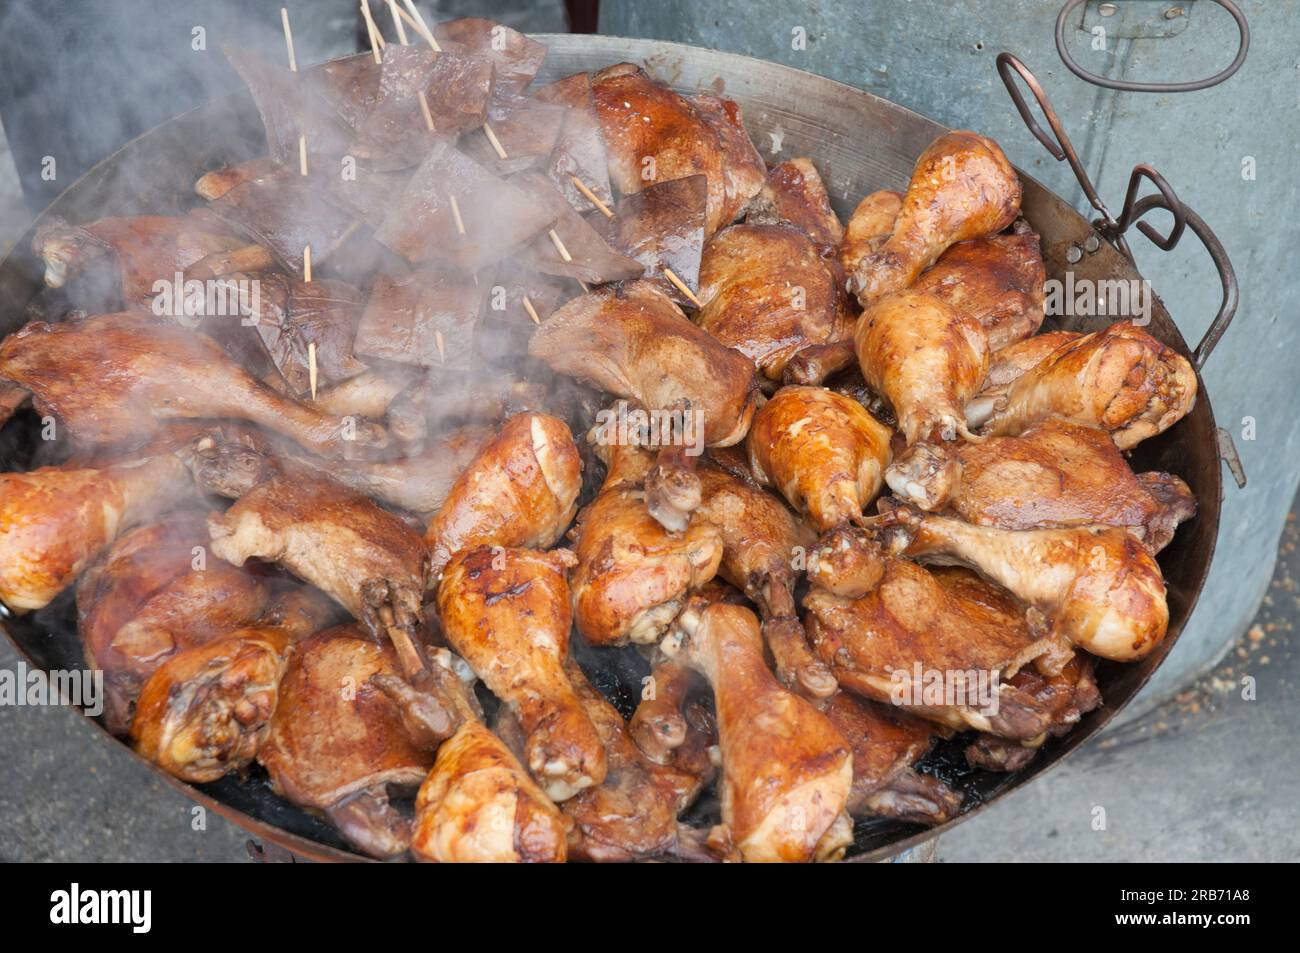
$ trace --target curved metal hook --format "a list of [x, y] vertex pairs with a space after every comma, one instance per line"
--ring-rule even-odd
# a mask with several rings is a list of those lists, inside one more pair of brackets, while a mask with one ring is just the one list
[[1068, 51], [1065, 36], [1065, 25], [1070, 14], [1087, 0], [1067, 0], [1056, 21], [1055, 40], [1059, 55], [1066, 67], [1078, 77], [1098, 86], [1121, 91], [1169, 93], [1198, 91], [1220, 84], [1237, 72], [1245, 60], [1249, 49], [1250, 35], [1249, 27], [1244, 15], [1232, 0], [1213, 0], [1233, 17], [1238, 27], [1240, 43], [1237, 55], [1228, 67], [1206, 79], [1179, 83], [1152, 83], [1112, 79], [1090, 72], [1079, 65]]
[[[1182, 237], [1186, 224], [1186, 209], [1164, 177], [1149, 164], [1138, 164], [1132, 171], [1123, 208], [1115, 225], [1116, 235], [1121, 235], [1135, 222], [1139, 230], [1155, 245], [1165, 251], [1172, 250]], [[1150, 180], [1157, 188], [1165, 204], [1148, 204], [1143, 211], [1158, 207], [1168, 209], [1174, 215], [1174, 223], [1167, 236], [1162, 236], [1149, 222], [1139, 221], [1143, 215], [1135, 209], [1135, 202], [1142, 178]]]

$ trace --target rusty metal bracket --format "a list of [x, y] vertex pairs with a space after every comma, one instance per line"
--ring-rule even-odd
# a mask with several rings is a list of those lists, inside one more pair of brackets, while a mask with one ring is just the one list
[[1223, 70], [1205, 79], [1176, 83], [1152, 83], [1112, 79], [1090, 72], [1082, 67], [1074, 60], [1067, 47], [1065, 32], [1067, 21], [1071, 13], [1087, 0], [1067, 0], [1057, 17], [1055, 29], [1055, 41], [1060, 58], [1069, 70], [1081, 79], [1101, 87], [1122, 91], [1166, 93], [1199, 91], [1217, 85], [1225, 81], [1237, 72], [1246, 59], [1250, 42], [1249, 26], [1243, 13], [1232, 0], [1212, 0], [1229, 13], [1237, 24], [1240, 39], [1238, 52], [1230, 65]]
[[1247, 478], [1242, 463], [1231, 434], [1224, 427], [1216, 427], [1216, 440], [1219, 456], [1227, 465], [1239, 488], [1244, 488], [1247, 484]]
[[[1239, 303], [1238, 283], [1230, 259], [1218, 238], [1200, 216], [1180, 200], [1165, 178], [1148, 164], [1134, 166], [1119, 219], [1112, 215], [1091, 181], [1042, 86], [1032, 72], [1014, 54], [1003, 52], [997, 56], [997, 68], [1017, 110], [1031, 133], [1059, 161], [1067, 161], [1090, 203], [1100, 216], [1093, 224], [1094, 228], [1132, 264], [1135, 258], [1124, 234], [1134, 224], [1151, 242], [1164, 251], [1172, 251], [1188, 228], [1201, 240], [1216, 267], [1222, 288], [1221, 304], [1209, 328], [1193, 352], [1193, 363], [1197, 370], [1201, 369], [1233, 319]], [[1167, 235], [1161, 235], [1150, 223], [1141, 221], [1152, 209], [1164, 209], [1172, 214], [1174, 221]], [[1016, 80], [1018, 75], [1033, 95], [1051, 130], [1051, 137], [1036, 120]], [[1143, 178], [1155, 185], [1157, 192], [1137, 199]]]

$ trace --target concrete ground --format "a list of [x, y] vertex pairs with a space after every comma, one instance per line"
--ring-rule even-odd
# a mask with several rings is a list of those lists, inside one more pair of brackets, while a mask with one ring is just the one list
[[[942, 838], [937, 853], [941, 861], [1147, 861], [1293, 860], [1300, 851], [1300, 761], [1294, 745], [1300, 726], [1296, 687], [1300, 679], [1300, 651], [1294, 626], [1300, 610], [1296, 579], [1300, 574], [1299, 531], [1293, 514], [1285, 532], [1270, 592], [1251, 629], [1214, 672], [1177, 698], [1138, 719], [1114, 727], [1045, 776]], [[201, 811], [68, 708], [0, 708], [0, 861], [247, 861], [248, 834], [217, 816]], [[22, 230], [27, 220], [0, 129], [0, 251]], [[7, 641], [0, 640], [0, 669], [14, 669], [18, 660]], [[1253, 701], [1242, 696], [1246, 686], [1253, 688]]]

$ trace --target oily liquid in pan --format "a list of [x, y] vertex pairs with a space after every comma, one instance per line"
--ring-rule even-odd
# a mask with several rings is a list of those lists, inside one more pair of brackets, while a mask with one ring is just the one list
[[[537, 82], [622, 61], [646, 62], [656, 74], [682, 91], [718, 88], [742, 104], [751, 136], [770, 161], [805, 154], [849, 186], [832, 190], [837, 210], [845, 219], [856, 198], [880, 187], [902, 188], [917, 154], [943, 129], [933, 122], [870, 95], [801, 72], [751, 59], [659, 42], [601, 37], [547, 36], [550, 54]], [[1212, 410], [1203, 389], [1193, 412], [1168, 432], [1141, 445], [1130, 460], [1135, 470], [1165, 470], [1182, 475], [1197, 493], [1199, 514], [1158, 558], [1167, 583], [1171, 620], [1167, 639], [1149, 658], [1130, 666], [1098, 661], [1097, 679], [1105, 702], [1065, 737], [1049, 740], [1036, 760], [1018, 774], [1005, 776], [966, 767], [960, 742], [940, 742], [918, 767], [946, 781], [966, 796], [962, 817], [1003, 792], [1024, 783], [1095, 733], [1136, 693], [1172, 646], [1202, 587], [1217, 533], [1220, 480]], [[141, 196], [139, 211], [165, 209], [187, 202], [195, 178], [215, 161], [236, 162], [258, 154], [259, 126], [250, 105], [232, 96], [169, 122], [102, 164], [61, 198], [52, 211], [74, 222], [136, 210], [104, 209], [100, 197], [129, 168], [138, 182], [149, 171], [154, 194]], [[246, 780], [230, 777], [197, 788], [222, 810], [261, 837], [302, 853], [331, 858], [355, 857], [330, 826], [273, 795], [256, 766]], [[45, 609], [2, 623], [24, 654], [44, 669], [78, 668], [82, 663], [70, 591]], [[1093, 234], [1086, 222], [1052, 194], [1025, 177], [1024, 215], [1041, 235], [1049, 278], [1063, 275], [1066, 249]], [[632, 649], [584, 649], [578, 659], [593, 682], [626, 717], [635, 705], [648, 667]], [[9, 306], [0, 318], [0, 332], [11, 333], [24, 319], [24, 306], [40, 286], [39, 270], [28, 254], [29, 235], [0, 269], [0, 290]], [[942, 831], [886, 820], [857, 821], [850, 859], [880, 859]], [[0, 433], [0, 470], [27, 469], [40, 442], [38, 421], [28, 409]], [[1073, 267], [1079, 277], [1135, 278], [1133, 269], [1105, 244]], [[1189, 353], [1173, 322], [1157, 303], [1150, 332], [1183, 354]], [[683, 818], [694, 825], [717, 820], [717, 799], [707, 796]], [[768, 131], [784, 132], [783, 153], [770, 155]], [[1102, 320], [1070, 319], [1075, 330], [1095, 330]], [[213, 156], [198, 144], [214, 141], [222, 155]], [[1049, 317], [1043, 331], [1061, 325]]]

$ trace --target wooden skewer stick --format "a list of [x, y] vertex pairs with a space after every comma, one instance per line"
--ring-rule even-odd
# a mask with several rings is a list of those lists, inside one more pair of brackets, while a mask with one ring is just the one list
[[508, 154], [492, 129], [488, 123], [484, 121], [483, 129], [499, 159], [504, 160], [509, 158]]
[[436, 41], [431, 34], [426, 33], [426, 28], [414, 19], [405, 10], [395, 6], [394, 8], [401, 19], [415, 31], [417, 35], [425, 40], [435, 52], [442, 52]]
[[540, 318], [534, 306], [527, 295], [522, 297], [522, 303], [534, 324], [540, 325]]
[[312, 255], [311, 246], [307, 245], [304, 249], [303, 254], [303, 268], [304, 282], [309, 284], [312, 280]]
[[311, 398], [314, 401], [317, 395], [318, 373], [316, 354], [316, 346], [315, 342], [308, 342], [308, 348], [309, 378]]
[[305, 135], [300, 134], [299, 139], [299, 148], [300, 174], [304, 177], [308, 175], [308, 165], [306, 139]]
[[614, 218], [614, 212], [580, 179], [575, 175], [570, 175], [571, 180], [575, 186], [586, 199], [590, 202], [607, 218]]
[[383, 41], [369, 9], [368, 0], [361, 0], [361, 11], [365, 21], [371, 46], [373, 59], [376, 64], [382, 64], [381, 48]]
[[570, 263], [573, 259], [557, 232], [553, 228], [549, 230], [549, 236], [557, 251], [565, 263]]
[[281, 13], [282, 25], [285, 37], [290, 71], [297, 73], [297, 66], [294, 43], [287, 8], [282, 7], [280, 13]]
[[449, 196], [450, 204], [458, 234], [464, 237], [467, 233], [459, 205], [455, 195]]
[[404, 46], [409, 45], [408, 38], [400, 16], [401, 10], [397, 5], [396, 0], [386, 0], [391, 14], [400, 44]]
[[661, 265], [661, 270], [664, 276], [698, 308], [702, 308], [702, 303], [683, 281], [669, 268]]
[[435, 331], [434, 335], [436, 344], [439, 354], [440, 361], [445, 364], [446, 363], [445, 354], [445, 347], [443, 335], [440, 331]]
[[404, 4], [411, 17], [416, 21], [412, 24], [421, 34], [431, 46], [435, 52], [441, 52], [442, 50], [435, 37], [412, 0], [404, 0]]
[[418, 90], [417, 94], [425, 124], [429, 132], [435, 132], [435, 125], [424, 90]]

